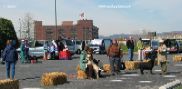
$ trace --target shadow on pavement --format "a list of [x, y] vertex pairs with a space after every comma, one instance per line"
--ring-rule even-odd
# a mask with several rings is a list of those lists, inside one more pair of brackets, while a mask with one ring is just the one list
[[34, 76], [36, 77], [31, 77], [20, 79], [17, 80], [29, 80], [36, 79], [40, 79], [40, 77], [38, 76]]

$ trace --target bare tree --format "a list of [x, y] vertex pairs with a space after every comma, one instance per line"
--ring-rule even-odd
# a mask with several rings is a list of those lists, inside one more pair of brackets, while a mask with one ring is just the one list
[[33, 39], [34, 38], [34, 34], [33, 23], [33, 19], [31, 14], [30, 13], [26, 13], [22, 21], [23, 25], [22, 23], [23, 27], [23, 29], [24, 37], [28, 39]]

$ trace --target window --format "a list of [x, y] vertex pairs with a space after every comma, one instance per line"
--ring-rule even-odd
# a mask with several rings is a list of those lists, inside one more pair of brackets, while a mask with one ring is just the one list
[[36, 41], [35, 43], [35, 47], [43, 47], [44, 41]]

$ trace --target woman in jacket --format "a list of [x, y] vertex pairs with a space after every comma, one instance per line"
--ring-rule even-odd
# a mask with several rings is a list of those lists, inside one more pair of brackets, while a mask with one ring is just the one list
[[23, 40], [21, 41], [20, 50], [20, 55], [21, 63], [25, 63], [25, 55], [26, 57], [25, 52], [25, 41]]
[[16, 43], [16, 42], [14, 39], [13, 41], [9, 41], [6, 47], [3, 52], [3, 61], [5, 61], [6, 65], [6, 74], [8, 79], [10, 79], [10, 67], [11, 69], [11, 79], [14, 79], [15, 73], [15, 65], [18, 59], [18, 54], [15, 47]]
[[80, 69], [83, 71], [85, 71], [88, 77], [88, 79], [92, 79], [93, 70], [93, 66], [91, 65], [87, 65], [87, 61], [88, 62], [86, 58], [87, 54], [87, 50], [90, 48], [88, 46], [82, 45], [82, 50], [80, 56]]

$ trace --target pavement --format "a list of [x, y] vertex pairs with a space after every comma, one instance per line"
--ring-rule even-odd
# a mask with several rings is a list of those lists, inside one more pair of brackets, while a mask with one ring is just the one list
[[[155, 66], [153, 70], [154, 75], [149, 73], [151, 72], [147, 71], [144, 71], [144, 75], [141, 75], [139, 70], [135, 70], [129, 71], [122, 70], [118, 75], [114, 76], [107, 75], [103, 73], [103, 77], [97, 80], [96, 79], [92, 80], [84, 79], [86, 80], [80, 80], [76, 79], [76, 67], [79, 63], [79, 55], [74, 55], [72, 60], [48, 60], [44, 61], [39, 59], [39, 63], [33, 64], [21, 64], [18, 62], [16, 66], [16, 79], [20, 80], [20, 89], [157, 89], [161, 86], [169, 82], [173, 81], [177, 79], [182, 81], [182, 62], [180, 63], [173, 63], [172, 60], [173, 55], [169, 55], [168, 58], [169, 61], [168, 66], [168, 74], [166, 75], [160, 75], [161, 71], [159, 66]], [[45, 87], [41, 86], [40, 81], [42, 74], [48, 72], [56, 72], [54, 71], [59, 71], [64, 72], [68, 74], [68, 82], [64, 84], [55, 86]], [[94, 58], [101, 60], [104, 64], [109, 63], [109, 58], [105, 55], [94, 55]], [[6, 78], [5, 65], [0, 65], [0, 79], [4, 79]], [[127, 60], [127, 55], [124, 55], [124, 60]], [[138, 58], [135, 54], [134, 59]]]

